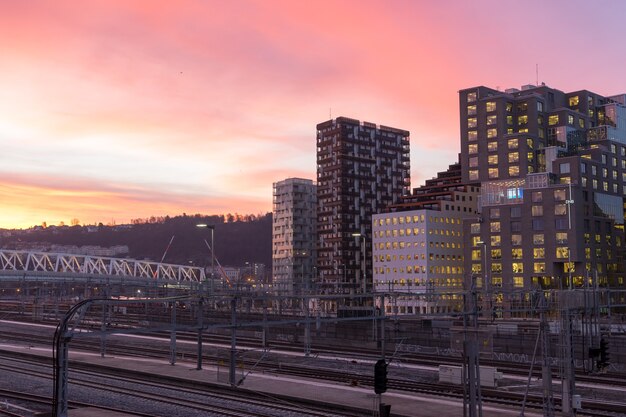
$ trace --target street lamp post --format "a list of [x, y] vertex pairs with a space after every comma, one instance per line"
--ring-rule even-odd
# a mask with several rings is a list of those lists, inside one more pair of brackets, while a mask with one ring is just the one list
[[195, 225], [200, 228], [207, 228], [211, 230], [211, 243], [210, 247], [211, 255], [211, 272], [210, 289], [212, 290], [213, 283], [214, 277], [215, 259], [214, 244], [214, 235], [215, 225], [200, 224]]
[[[197, 348], [198, 352], [197, 365], [197, 370], [202, 370], [202, 360], [203, 338], [202, 331], [203, 333], [203, 300], [204, 299], [200, 298], [198, 306], [198, 329]], [[200, 224], [195, 225], [200, 228], [209, 228], [211, 231], [211, 244], [210, 248], [212, 257], [211, 279], [209, 282], [211, 293], [212, 291], [214, 268], [214, 225]]]

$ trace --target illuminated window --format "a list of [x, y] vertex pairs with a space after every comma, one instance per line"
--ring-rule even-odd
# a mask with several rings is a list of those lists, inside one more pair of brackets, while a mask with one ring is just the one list
[[522, 102], [517, 104], [517, 111], [520, 112], [526, 112], [528, 109], [528, 103], [526, 102]]
[[477, 98], [477, 92], [469, 92], [467, 95], [467, 102], [475, 102]]
[[573, 97], [569, 97], [568, 103], [569, 101], [569, 107], [577, 107], [579, 104], [579, 96], [571, 96]]
[[534, 147], [534, 142], [532, 138], [527, 138], [526, 143], [527, 141], [527, 146], [529, 149], [533, 149]]
[[541, 259], [545, 258], [545, 249], [543, 248], [534, 248], [533, 251], [533, 257], [537, 259]]
[[468, 118], [467, 122], [468, 126], [468, 128], [476, 128], [477, 124], [477, 119], [475, 118]]
[[499, 219], [500, 217], [500, 209], [498, 208], [492, 208], [490, 210], [489, 209], [490, 219]]
[[500, 246], [501, 242], [501, 240], [500, 236], [491, 236], [490, 238], [491, 246]]
[[566, 197], [566, 193], [565, 189], [559, 189], [554, 191], [554, 200], [557, 201], [565, 201]]
[[526, 115], [522, 115], [518, 116], [518, 124], [520, 125], [524, 125], [528, 123], [528, 116]]
[[543, 216], [543, 206], [539, 205], [533, 205], [531, 209], [532, 216]]
[[524, 287], [524, 281], [523, 277], [513, 277], [513, 283], [514, 287], [519, 288]]
[[488, 116], [487, 117], [487, 125], [493, 125], [497, 123], [497, 116], [495, 115], [490, 115]]
[[499, 174], [498, 168], [489, 168], [488, 171], [488, 177], [493, 179], [498, 178]]
[[[557, 125], [559, 122], [559, 116], [557, 115], [550, 115], [548, 119], [548, 124], [552, 126], [553, 125]], [[469, 120], [468, 121], [469, 123]]]
[[471, 255], [471, 259], [474, 261], [482, 260], [481, 259], [482, 250], [478, 249], [480, 250], [472, 250]]
[[501, 259], [501, 249], [492, 249], [491, 252], [491, 259]]
[[536, 273], [544, 273], [545, 271], [545, 263], [543, 262], [535, 262], [533, 265], [533, 272]]
[[468, 147], [468, 153], [470, 154], [474, 154], [478, 153], [478, 145], [476, 144], [469, 144]]
[[497, 136], [497, 129], [493, 128], [489, 128], [491, 129], [487, 129], [487, 137], [489, 138], [493, 138]]
[[569, 250], [567, 247], [557, 247], [556, 250], [556, 258], [561, 259], [563, 259], [568, 258]]
[[512, 249], [512, 258], [515, 259], [521, 259], [523, 256], [523, 249], [521, 248], [516, 248]]
[[497, 165], [498, 163], [498, 155], [489, 155], [488, 158], [488, 164], [491, 165]]
[[509, 126], [513, 124], [513, 116], [511, 115], [507, 115], [506, 118], [507, 125], [509, 125]]
[[517, 152], [510, 152], [508, 155], [508, 162], [511, 163], [515, 163], [519, 161], [519, 153]]
[[541, 202], [543, 201], [542, 196], [542, 192], [540, 191], [536, 192], [532, 192], [532, 202]]
[[517, 149], [519, 145], [518, 139], [516, 138], [510, 138], [512, 139], [508, 139], [508, 148], [511, 149]]
[[570, 125], [574, 125], [574, 116], [572, 115], [568, 115], [568, 124]]
[[498, 143], [496, 142], [488, 142], [488, 151], [497, 151], [498, 147]]
[[585, 129], [585, 120], [583, 118], [579, 118], [579, 126], [581, 129]]
[[469, 170], [469, 180], [478, 180], [478, 170]]
[[512, 234], [511, 237], [511, 243], [513, 246], [517, 246], [522, 244], [522, 236], [519, 234]]
[[512, 272], [517, 274], [518, 273], [523, 273], [523, 263], [521, 262], [513, 262], [512, 265]]
[[476, 105], [470, 105], [467, 107], [467, 111], [468, 115], [476, 115], [476, 109], [477, 109]]
[[499, 222], [491, 222], [490, 225], [490, 232], [500, 232], [500, 227], [501, 223]]
[[565, 263], [564, 264], [564, 272], [566, 273], [575, 272], [575, 267], [574, 262], [567, 262]]
[[490, 101], [486, 103], [486, 111], [488, 112], [492, 112], [496, 110], [496, 102]]
[[543, 125], [544, 121], [544, 117], [541, 115], [540, 114], [537, 118], [537, 121], [538, 125]]
[[473, 130], [469, 131], [468, 132], [468, 141], [473, 141], [477, 140], [477, 131]]
[[568, 242], [568, 237], [567, 232], [559, 232], [555, 234], [556, 243], [559, 244], [567, 244]]
[[520, 172], [519, 166], [510, 166], [508, 169], [509, 173], [509, 177], [510, 176], [514, 177], [519, 176], [519, 172]]
[[567, 213], [566, 205], [564, 204], [557, 204], [555, 205], [554, 214], [557, 215], [566, 215]]

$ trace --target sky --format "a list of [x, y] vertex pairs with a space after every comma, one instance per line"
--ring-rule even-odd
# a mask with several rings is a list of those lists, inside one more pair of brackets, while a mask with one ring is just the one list
[[539, 82], [566, 92], [585, 89], [604, 95], [626, 93], [626, 44], [623, 33], [626, 10], [625, 1], [533, 0], [466, 0], [312, 1], [288, 0], [68, 1], [0, 0], [0, 228], [26, 228], [41, 224], [54, 225], [78, 220], [82, 224], [124, 224], [133, 219], [182, 214], [264, 213], [272, 211], [272, 183], [291, 177], [316, 179], [316, 123], [343, 116], [411, 131], [411, 185], [415, 188], [456, 161], [459, 150], [458, 90], [481, 85], [503, 89]]

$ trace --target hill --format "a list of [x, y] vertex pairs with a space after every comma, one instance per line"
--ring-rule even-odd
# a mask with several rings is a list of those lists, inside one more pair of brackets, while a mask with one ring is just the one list
[[269, 268], [271, 264], [272, 226], [272, 213], [257, 216], [205, 216], [201, 215], [154, 218], [143, 220], [134, 220], [133, 224], [116, 226], [54, 226], [24, 230], [5, 231], [0, 239], [0, 247], [7, 249], [31, 249], [54, 245], [96, 246], [107, 247], [119, 245], [127, 245], [129, 249], [128, 257], [160, 261], [170, 241], [174, 238], [163, 261], [167, 263], [184, 264], [191, 263], [199, 266], [210, 265], [210, 252], [205, 241], [211, 243], [211, 231], [206, 228], [198, 228], [196, 224], [203, 223], [215, 226], [214, 236], [216, 257], [222, 265], [243, 266], [247, 262], [264, 264]]

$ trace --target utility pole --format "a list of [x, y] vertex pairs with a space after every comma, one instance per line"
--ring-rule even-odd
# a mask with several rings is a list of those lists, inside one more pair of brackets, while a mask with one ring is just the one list
[[[472, 280], [470, 295], [471, 295], [473, 326], [473, 331], [468, 331], [467, 326], [467, 304], [466, 302], [464, 325], [464, 354], [465, 358], [462, 376], [466, 390], [468, 399], [464, 394], [464, 417], [482, 417], [482, 406], [480, 380], [479, 348], [478, 337], [478, 301], [475, 278], [472, 274]], [[468, 333], [472, 334], [468, 339]], [[469, 406], [469, 415], [467, 409]]]
[[231, 344], [230, 357], [229, 378], [229, 382], [232, 388], [236, 386], [236, 314], [237, 298], [233, 297], [231, 300]]

